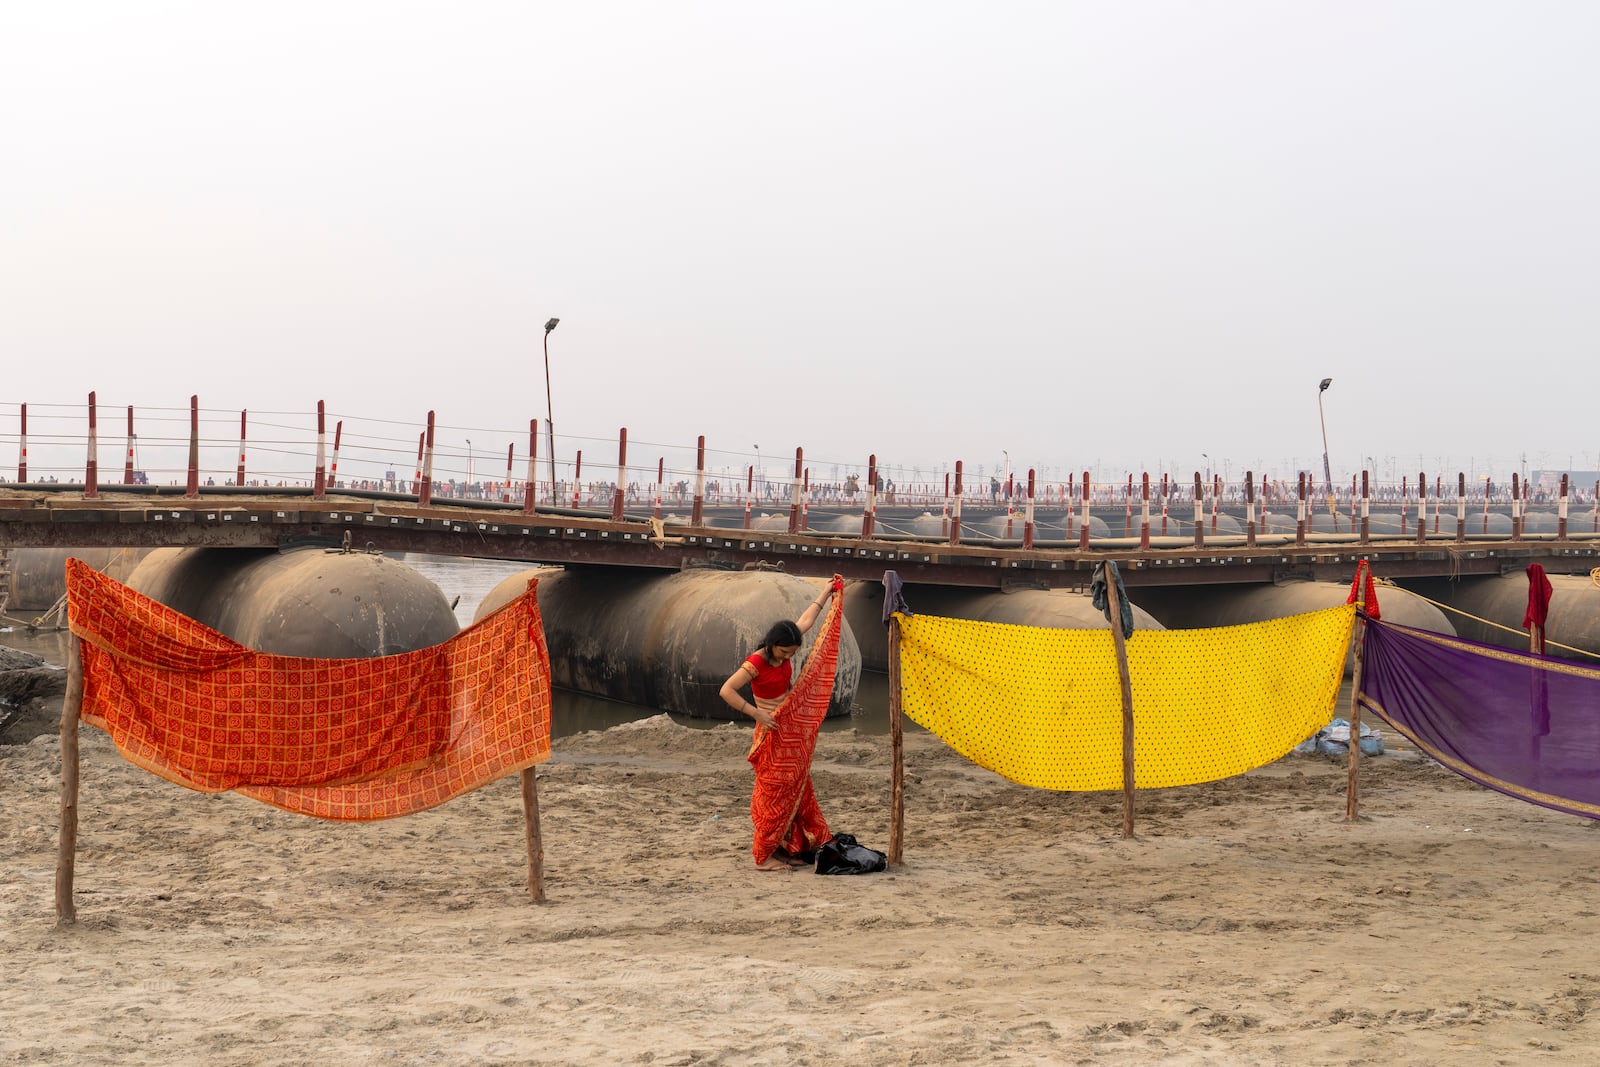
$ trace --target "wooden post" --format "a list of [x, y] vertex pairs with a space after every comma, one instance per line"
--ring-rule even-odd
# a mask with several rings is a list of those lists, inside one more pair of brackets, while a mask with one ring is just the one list
[[1357, 615], [1354, 623], [1352, 689], [1349, 718], [1350, 727], [1346, 822], [1356, 821], [1358, 814], [1358, 778], [1360, 758], [1360, 709], [1359, 700], [1361, 685], [1365, 624], [1365, 619], [1361, 613], [1365, 609], [1363, 572], [1369, 568], [1368, 563], [1363, 560], [1357, 566]]
[[544, 891], [542, 873], [542, 842], [535, 775], [535, 769], [531, 767], [521, 770], [521, 791], [525, 816], [526, 842], [529, 860], [528, 892], [533, 903], [544, 903], [546, 899]]
[[888, 626], [888, 648], [887, 661], [889, 685], [889, 715], [891, 746], [891, 819], [887, 863], [899, 864], [902, 859], [904, 807], [903, 739], [901, 713], [901, 680], [899, 659], [900, 623], [898, 616], [891, 616]]
[[60, 724], [61, 790], [58, 854], [55, 887], [55, 907], [58, 925], [74, 924], [76, 917], [73, 896], [73, 887], [78, 816], [77, 809], [79, 786], [79, 722], [84, 686], [80, 642], [76, 634], [69, 634], [68, 677]]
[[1117, 594], [1115, 563], [1104, 562], [1108, 607], [1123, 701], [1123, 838], [1134, 837], [1134, 727], [1131, 685], [1125, 642], [1121, 623], [1119, 599]]

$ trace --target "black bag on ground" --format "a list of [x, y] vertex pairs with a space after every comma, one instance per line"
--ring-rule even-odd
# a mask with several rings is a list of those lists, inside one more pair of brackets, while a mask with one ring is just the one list
[[816, 873], [820, 875], [850, 875], [880, 872], [886, 869], [886, 854], [860, 845], [851, 834], [835, 834], [831, 840], [816, 850]]

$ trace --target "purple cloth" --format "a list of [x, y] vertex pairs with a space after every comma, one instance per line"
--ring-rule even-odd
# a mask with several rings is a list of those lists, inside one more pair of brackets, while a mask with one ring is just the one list
[[1366, 624], [1359, 702], [1414, 742], [1419, 749], [1453, 771], [1497, 791], [1557, 810], [1592, 818], [1600, 817], [1600, 669], [1519, 652], [1374, 620]]

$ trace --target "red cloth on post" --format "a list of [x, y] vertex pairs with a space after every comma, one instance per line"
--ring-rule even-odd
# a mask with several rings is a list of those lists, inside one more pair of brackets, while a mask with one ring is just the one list
[[1535, 644], [1531, 651], [1543, 655], [1545, 650], [1545, 630], [1553, 588], [1541, 565], [1536, 563], [1528, 565], [1526, 572], [1529, 582], [1528, 603], [1522, 625], [1524, 629], [1538, 628]]

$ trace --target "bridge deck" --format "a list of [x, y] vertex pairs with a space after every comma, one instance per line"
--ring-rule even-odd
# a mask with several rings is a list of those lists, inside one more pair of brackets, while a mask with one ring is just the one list
[[[1350, 580], [1356, 560], [1369, 558], [1379, 576], [1396, 578], [1508, 573], [1536, 562], [1552, 573], [1586, 573], [1600, 564], [1600, 537], [1592, 533], [1456, 536], [1453, 514], [1420, 544], [1413, 523], [1410, 534], [1361, 539], [1358, 533], [1308, 534], [1301, 545], [1293, 534], [1258, 534], [1252, 547], [1245, 536], [1207, 533], [1199, 548], [1192, 535], [1154, 538], [1146, 549], [1138, 537], [1093, 538], [1086, 550], [1073, 541], [1022, 548], [1020, 539], [950, 542], [897, 536], [871, 537], [813, 531], [797, 533], [666, 522], [657, 533], [647, 511], [618, 520], [591, 514], [543, 511], [527, 516], [517, 506], [480, 502], [434, 502], [426, 507], [394, 494], [329, 492], [322, 500], [303, 490], [278, 493], [239, 489], [208, 489], [201, 497], [102, 489], [100, 495], [18, 488], [0, 489], [0, 547], [276, 547], [322, 545], [558, 564], [584, 564], [675, 570], [687, 567], [776, 567], [801, 576], [841, 575], [874, 581], [893, 568], [908, 582], [962, 586], [1084, 587], [1096, 562], [1115, 559], [1129, 585], [1267, 583], [1298, 578]], [[1101, 516], [1116, 530], [1125, 527], [1121, 509]], [[743, 509], [730, 508], [720, 521], [738, 522]]]

